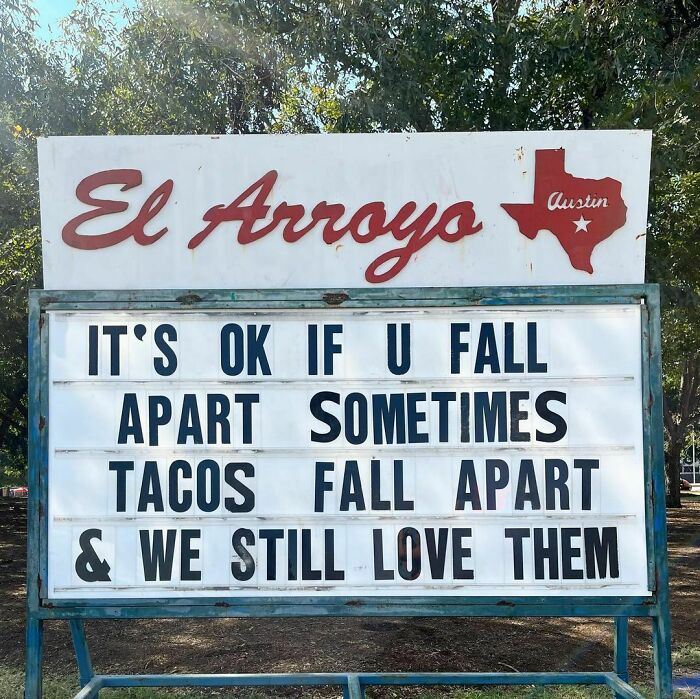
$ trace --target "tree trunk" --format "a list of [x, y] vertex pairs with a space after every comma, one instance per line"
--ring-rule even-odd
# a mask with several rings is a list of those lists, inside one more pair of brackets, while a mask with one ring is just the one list
[[683, 445], [683, 441], [678, 439], [671, 442], [666, 453], [666, 463], [665, 463], [667, 487], [667, 494], [666, 503], [668, 508], [681, 508], [680, 473], [680, 464]]

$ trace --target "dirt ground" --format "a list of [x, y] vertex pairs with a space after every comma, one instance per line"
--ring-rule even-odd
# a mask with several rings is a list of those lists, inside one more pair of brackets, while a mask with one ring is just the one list
[[[598, 670], [612, 668], [612, 623], [608, 620], [552, 619], [371, 619], [261, 619], [90, 621], [86, 627], [97, 672], [272, 672], [295, 671], [516, 671]], [[683, 510], [669, 512], [669, 539], [674, 649], [700, 645], [700, 496], [686, 502]], [[24, 663], [24, 618], [26, 502], [0, 498], [0, 665], [20, 669]], [[46, 632], [45, 668], [48, 673], [69, 674], [75, 666], [66, 622], [49, 623]], [[630, 630], [632, 682], [651, 683], [650, 625], [646, 620], [632, 621]], [[271, 696], [301, 696], [299, 690], [275, 690]], [[700, 672], [700, 667], [685, 667], [678, 669]], [[699, 655], [692, 653], [691, 666]], [[329, 697], [338, 691], [328, 690]]]

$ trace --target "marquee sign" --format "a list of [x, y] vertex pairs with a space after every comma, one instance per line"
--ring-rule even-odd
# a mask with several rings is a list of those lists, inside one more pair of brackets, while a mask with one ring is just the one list
[[113, 312], [50, 312], [51, 354], [49, 400], [53, 415], [49, 475], [49, 596], [58, 598], [237, 595], [483, 595], [609, 595], [649, 595], [645, 538], [640, 306], [608, 306], [418, 309], [309, 311]]
[[[30, 414], [27, 699], [41, 698], [41, 632], [44, 619], [70, 619], [83, 683], [80, 699], [114, 686], [335, 684], [354, 699], [370, 684], [604, 683], [622, 697], [640, 698], [626, 682], [626, 616], [652, 618], [658, 698], [671, 696], [665, 525], [658, 287], [643, 284], [650, 134], [633, 132], [52, 138], [39, 142], [45, 289], [30, 295]], [[507, 615], [606, 616], [616, 617], [616, 673], [439, 674], [126, 676], [93, 675], [81, 620], [92, 617], [321, 615]]]

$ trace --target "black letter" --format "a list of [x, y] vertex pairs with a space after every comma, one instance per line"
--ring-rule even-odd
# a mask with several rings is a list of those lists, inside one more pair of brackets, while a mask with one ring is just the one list
[[472, 510], [481, 510], [481, 504], [477, 481], [474, 466], [474, 461], [470, 459], [463, 459], [461, 462], [455, 507], [456, 510], [464, 510], [466, 501], [470, 502]]
[[524, 411], [520, 409], [520, 402], [528, 399], [530, 395], [528, 391], [512, 391], [510, 394], [510, 429], [511, 427], [510, 441], [515, 442], [525, 442], [530, 441], [530, 433], [520, 431], [520, 422], [527, 419], [528, 415], [528, 411]]
[[[508, 485], [509, 479], [508, 463], [500, 459], [485, 459], [486, 480], [487, 510], [492, 510], [497, 509], [496, 504], [496, 491], [504, 488]], [[498, 477], [496, 477], [496, 470], [498, 470]]]
[[201, 532], [197, 529], [183, 529], [181, 532], [181, 559], [180, 563], [181, 575], [181, 580], [186, 581], [197, 581], [201, 580], [201, 571], [196, 571], [192, 570], [191, 565], [192, 560], [200, 559], [199, 550], [192, 547], [192, 539], [200, 538]]
[[575, 469], [581, 469], [582, 475], [582, 485], [581, 504], [582, 510], [591, 510], [592, 473], [592, 470], [599, 469], [599, 459], [575, 459], [573, 465]]
[[462, 539], [464, 538], [471, 537], [472, 533], [471, 528], [455, 528], [452, 533], [453, 535], [452, 541], [453, 557], [453, 578], [456, 580], [470, 580], [474, 579], [474, 571], [471, 569], [463, 569], [462, 564], [463, 558], [471, 558], [471, 548], [463, 546]]
[[541, 505], [537, 483], [535, 475], [534, 463], [532, 459], [521, 459], [514, 507], [515, 510], [524, 510], [524, 503], [529, 501], [531, 510], [537, 510], [541, 509]]
[[259, 539], [267, 541], [267, 580], [276, 580], [276, 560], [277, 540], [283, 538], [284, 534], [283, 529], [259, 529]]
[[[243, 356], [244, 350], [244, 332], [240, 325], [233, 323], [225, 325], [222, 329], [220, 337], [221, 355], [221, 367], [225, 374], [231, 376], [239, 375], [242, 372], [244, 364]], [[235, 362], [231, 365], [231, 335], [234, 335], [235, 358]]]
[[167, 424], [170, 420], [172, 416], [172, 409], [170, 400], [165, 396], [152, 395], [148, 397], [149, 413], [149, 446], [158, 446], [159, 441], [158, 436], [158, 428]]
[[194, 444], [203, 444], [203, 439], [196, 395], [187, 393], [183, 395], [183, 402], [181, 415], [177, 437], [177, 445], [186, 444], [188, 439], [192, 437]]
[[246, 462], [232, 462], [226, 464], [224, 470], [224, 477], [226, 484], [233, 488], [239, 495], [243, 496], [243, 503], [237, 504], [234, 497], [226, 497], [224, 503], [226, 510], [230, 512], [249, 512], [253, 510], [255, 505], [255, 496], [254, 492], [235, 477], [240, 470], [246, 478], [254, 478], [255, 472], [253, 464]]
[[163, 537], [164, 531], [159, 529], [153, 531], [153, 543], [149, 542], [151, 532], [147, 530], [139, 530], [144, 576], [145, 581], [170, 581], [172, 577], [172, 570], [177, 530], [173, 529], [167, 529], [167, 538], [165, 542]]
[[461, 334], [470, 331], [470, 323], [451, 323], [450, 327], [451, 337], [451, 374], [459, 374], [461, 370], [461, 354], [469, 350], [469, 343], [462, 341]]
[[120, 374], [120, 337], [127, 334], [127, 326], [103, 326], [103, 335], [110, 335], [110, 373], [112, 376], [116, 376]]
[[340, 343], [336, 343], [333, 336], [343, 332], [343, 326], [338, 324], [323, 325], [324, 351], [324, 375], [333, 375], [334, 367], [333, 355], [342, 353], [342, 346]]
[[[368, 406], [366, 397], [362, 394], [358, 392], [352, 392], [347, 395], [345, 402], [345, 432], [347, 441], [354, 445], [362, 444], [367, 440], [368, 432]], [[357, 405], [357, 420], [355, 420], [355, 405]]]
[[563, 439], [567, 432], [567, 424], [563, 417], [549, 409], [548, 404], [549, 401], [557, 401], [566, 404], [567, 400], [565, 393], [558, 391], [551, 390], [544, 392], [537, 397], [535, 405], [537, 414], [543, 419], [547, 421], [555, 427], [554, 431], [550, 433], [546, 433], [536, 430], [536, 439], [541, 442], [552, 443]]
[[89, 325], [88, 331], [89, 347], [88, 355], [89, 375], [93, 376], [98, 374], [98, 326], [94, 325]]
[[406, 443], [406, 422], [404, 398], [404, 394], [374, 394], [372, 398], [374, 444], [391, 444], [395, 443], [402, 444]]
[[456, 400], [456, 392], [448, 391], [435, 391], [431, 393], [431, 400], [438, 402], [438, 437], [440, 442], [447, 442], [449, 439], [449, 403]]
[[373, 542], [374, 564], [374, 576], [375, 580], [394, 580], [394, 570], [384, 569], [383, 564], [383, 554], [382, 531], [381, 529], [373, 529]]
[[127, 438], [132, 435], [135, 443], [144, 443], [144, 438], [140, 418], [137, 397], [135, 393], [125, 393], [124, 395], [118, 437], [118, 444], [126, 444]]
[[542, 363], [538, 363], [537, 358], [537, 326], [536, 322], [527, 322], [527, 329], [528, 353], [528, 373], [546, 373], [548, 368], [546, 362]]
[[166, 376], [172, 375], [177, 370], [177, 356], [171, 347], [167, 344], [166, 339], [172, 341], [177, 341], [177, 333], [175, 327], [169, 324], [161, 324], [156, 329], [154, 333], [154, 340], [156, 345], [167, 360], [167, 363], [160, 357], [154, 359], [154, 368], [159, 375]]
[[322, 580], [322, 574], [320, 569], [313, 569], [311, 566], [311, 529], [301, 529], [301, 536], [302, 580]]
[[569, 494], [569, 489], [566, 483], [569, 476], [569, 470], [566, 462], [560, 459], [545, 459], [545, 481], [546, 489], [545, 506], [547, 510], [552, 510], [556, 509], [556, 501], [555, 492], [559, 492], [559, 503], [560, 509], [565, 510], [570, 509]]
[[334, 462], [316, 462], [315, 477], [315, 497], [314, 512], [324, 512], [324, 493], [333, 491], [333, 483], [325, 480], [325, 474], [334, 469]]
[[325, 556], [324, 560], [325, 566], [325, 580], [344, 580], [345, 578], [344, 571], [335, 569], [334, 533], [334, 529], [326, 529], [324, 532]]
[[492, 374], [496, 373], [500, 373], [500, 366], [498, 357], [498, 353], [494, 328], [494, 324], [489, 322], [485, 322], [481, 324], [474, 370], [474, 373], [484, 373], [485, 366], [488, 365]]
[[482, 442], [486, 440], [490, 442], [496, 441], [501, 442], [507, 441], [507, 429], [506, 392], [502, 391], [492, 392], [490, 399], [488, 392], [474, 392], [475, 442]]
[[524, 373], [524, 363], [514, 361], [514, 347], [515, 341], [514, 326], [514, 322], [504, 322], [504, 369], [505, 373]]
[[[399, 530], [397, 538], [398, 550], [398, 568], [400, 576], [406, 580], [414, 580], [420, 575], [421, 569], [421, 549], [420, 534], [415, 528], [409, 527], [405, 527]], [[411, 552], [411, 568], [408, 567], [408, 557], [409, 547]]]
[[581, 549], [572, 547], [572, 537], [581, 537], [581, 530], [578, 528], [561, 528], [562, 559], [562, 576], [564, 580], [583, 579], [583, 570], [572, 568], [572, 558], [579, 558], [581, 554]]
[[310, 410], [313, 417], [327, 425], [330, 429], [325, 433], [321, 433], [311, 430], [311, 441], [326, 443], [334, 441], [340, 435], [341, 429], [341, 424], [337, 417], [326, 411], [322, 408], [322, 404], [327, 400], [340, 406], [340, 394], [335, 392], [327, 391], [322, 391], [312, 396], [310, 403]]
[[255, 572], [255, 562], [250, 552], [246, 549], [244, 545], [251, 546], [255, 544], [255, 536], [251, 530], [242, 528], [235, 531], [232, 537], [232, 545], [236, 554], [240, 557], [241, 561], [232, 561], [231, 566], [231, 572], [235, 579], [241, 581], [246, 581], [252, 578]]
[[391, 373], [397, 375], [402, 375], [407, 373], [410, 367], [411, 361], [411, 336], [409, 323], [401, 323], [401, 360], [399, 363], [397, 348], [397, 324], [391, 323], [387, 325], [388, 367]]
[[607, 577], [608, 563], [609, 562], [610, 573], [609, 578], [619, 578], [618, 549], [617, 531], [616, 527], [602, 527], [600, 531], [596, 528], [584, 528], [584, 540], [586, 556], [586, 578], [595, 580], [597, 567], [600, 578]]
[[505, 528], [505, 538], [511, 538], [513, 542], [513, 554], [514, 576], [514, 580], [524, 580], [523, 549], [523, 539], [531, 537], [528, 528]]
[[558, 533], [556, 528], [548, 528], [548, 545], [544, 546], [544, 529], [537, 526], [534, 530], [534, 559], [535, 579], [540, 580], [544, 579], [544, 560], [547, 559], [548, 563], [548, 576], [551, 581], [559, 578], [558, 545]]
[[358, 463], [356, 460], [347, 460], [345, 464], [339, 511], [349, 511], [350, 503], [353, 503], [356, 511], [362, 511], [367, 510], [363, 493]]
[[182, 472], [182, 478], [192, 479], [192, 467], [186, 460], [174, 460], [169, 467], [169, 503], [172, 510], [177, 513], [182, 513], [191, 508], [193, 499], [191, 489], [183, 491], [183, 495], [182, 500], [178, 500], [178, 496], [179, 472]]
[[117, 493], [116, 502], [116, 512], [126, 512], [126, 471], [134, 471], [134, 461], [109, 461], [109, 471], [117, 471], [117, 485], [116, 489]]
[[163, 503], [162, 492], [157, 465], [157, 461], [145, 461], [144, 467], [143, 478], [137, 508], [137, 512], [147, 512], [149, 504], [153, 506], [155, 512], [163, 512], [165, 508]]
[[[204, 512], [213, 512], [219, 507], [221, 494], [220, 491], [221, 487], [220, 482], [220, 468], [218, 463], [211, 459], [204, 459], [197, 465], [197, 502], [198, 508]], [[211, 491], [207, 500], [207, 481], [209, 481]], [[210, 474], [208, 478], [206, 474]]]
[[207, 394], [207, 444], [217, 444], [217, 425], [219, 425], [221, 430], [221, 444], [231, 444], [231, 432], [229, 420], [230, 408], [230, 402], [227, 396], [223, 394]]
[[242, 444], [252, 444], [252, 405], [260, 402], [259, 394], [236, 394], [234, 402], [242, 405]]
[[257, 375], [257, 366], [260, 365], [262, 375], [271, 375], [271, 371], [265, 350], [264, 344], [271, 326], [268, 324], [262, 324], [258, 333], [257, 325], [248, 325], [246, 329], [247, 333], [247, 371], [248, 375]]

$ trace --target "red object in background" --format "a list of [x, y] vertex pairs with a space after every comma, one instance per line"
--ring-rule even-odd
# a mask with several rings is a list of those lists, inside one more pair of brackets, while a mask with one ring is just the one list
[[10, 488], [9, 493], [11, 497], [15, 497], [24, 498], [28, 497], [28, 488], [23, 486], [22, 487]]

